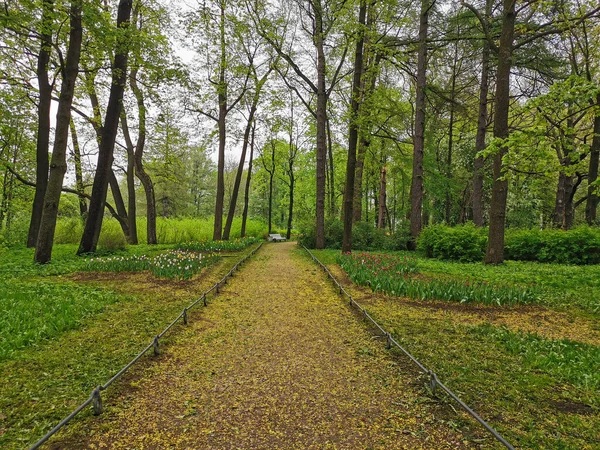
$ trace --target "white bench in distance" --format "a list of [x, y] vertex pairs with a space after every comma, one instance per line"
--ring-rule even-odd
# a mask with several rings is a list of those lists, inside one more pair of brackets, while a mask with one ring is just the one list
[[269, 234], [268, 239], [268, 241], [273, 242], [281, 242], [286, 241], [286, 238], [281, 236], [280, 234]]

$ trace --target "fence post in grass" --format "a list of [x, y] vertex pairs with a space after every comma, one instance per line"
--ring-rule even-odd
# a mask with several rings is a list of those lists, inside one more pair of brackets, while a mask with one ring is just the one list
[[437, 385], [437, 378], [434, 372], [430, 370], [429, 372], [430, 378], [430, 387], [433, 395], [436, 395]]
[[156, 356], [160, 355], [160, 348], [159, 339], [158, 335], [154, 337], [153, 344], [154, 355]]
[[207, 293], [203, 294], [203, 303], [206, 308], [207, 305], [206, 294]]
[[183, 313], [183, 321], [186, 326], [188, 324], [187, 309], [187, 308], [188, 307], [184, 308]]
[[92, 400], [93, 414], [96, 416], [101, 415], [103, 411], [102, 400], [100, 392], [102, 387], [98, 386], [92, 391]]
[[388, 333], [386, 333], [386, 349], [391, 349], [392, 343], [391, 339], [391, 335], [388, 331]]

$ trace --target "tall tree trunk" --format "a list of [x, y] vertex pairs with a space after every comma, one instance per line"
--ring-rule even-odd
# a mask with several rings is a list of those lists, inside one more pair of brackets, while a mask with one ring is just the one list
[[291, 234], [293, 222], [294, 196], [295, 182], [294, 165], [297, 152], [297, 146], [294, 146], [294, 112], [293, 93], [290, 102], [290, 118], [289, 131], [288, 154], [288, 165], [287, 172], [289, 179], [289, 194], [288, 217], [286, 237], [287, 241], [291, 239]]
[[429, 12], [435, 2], [431, 2], [431, 0], [422, 0], [421, 5], [419, 32], [418, 56], [417, 67], [415, 111], [415, 129], [414, 134], [413, 157], [411, 192], [411, 212], [410, 216], [411, 232], [411, 236], [410, 249], [416, 249], [416, 240], [421, 231], [422, 225], [423, 181], [423, 169], [424, 147], [426, 83], [427, 61], [427, 41]]
[[226, 133], [227, 97], [227, 84], [225, 79], [226, 61], [225, 20], [225, 10], [224, 3], [220, 2], [220, 41], [221, 57], [219, 71], [218, 104], [219, 103], [218, 125], [219, 143], [218, 153], [217, 182], [213, 236], [213, 240], [221, 240], [222, 238], [224, 199], [225, 186], [224, 185], [224, 173], [225, 155]]
[[268, 212], [268, 233], [271, 234], [273, 230], [272, 229], [272, 213], [273, 207], [272, 209], [273, 201], [273, 182], [275, 170], [275, 142], [272, 138], [271, 143], [271, 170], [267, 170], [269, 174], [269, 189]]
[[85, 191], [84, 187], [82, 170], [81, 159], [81, 154], [79, 142], [74, 121], [73, 122], [72, 117], [70, 121], [71, 137], [73, 145], [73, 154], [75, 170], [76, 188], [79, 195], [79, 205], [81, 218], [85, 221], [87, 214], [87, 203], [84, 195]]
[[[99, 147], [101, 146], [103, 130], [102, 125], [102, 120], [100, 104], [95, 85], [95, 80], [97, 72], [92, 70], [84, 66], [86, 73], [86, 89], [92, 106], [93, 116], [92, 122], [96, 135], [96, 139]], [[114, 216], [119, 223], [126, 239], [128, 243], [132, 243], [131, 238], [128, 215], [120, 188], [115, 174], [111, 166], [111, 172], [109, 182], [115, 203], [117, 215]]]
[[52, 91], [48, 75], [48, 66], [52, 45], [52, 28], [54, 4], [53, 0], [43, 0], [40, 36], [40, 48], [36, 71], [39, 90], [36, 154], [36, 185], [26, 247], [35, 247], [40, 226], [45, 194], [48, 182], [49, 162], [48, 156], [50, 135], [50, 114]]
[[251, 135], [250, 142], [250, 151], [248, 173], [247, 173], [245, 189], [244, 198], [244, 206], [242, 216], [242, 220], [240, 237], [244, 238], [246, 234], [246, 225], [248, 212], [249, 200], [249, 191], [251, 179], [253, 162], [254, 147], [255, 139], [255, 122], [253, 122]]
[[[113, 154], [120, 114], [127, 72], [128, 46], [128, 38], [124, 33], [118, 36], [112, 73], [112, 79], [108, 105], [106, 111], [105, 121], [102, 130], [102, 140], [99, 148], [98, 161], [92, 192], [88, 215], [78, 252], [80, 254], [94, 252], [97, 246], [103, 219], [103, 212], [107, 194], [108, 184], [112, 170]], [[117, 28], [123, 31], [128, 27], [132, 6], [132, 0], [120, 0], [118, 9]]]
[[590, 157], [588, 175], [588, 195], [586, 205], [585, 214], [586, 222], [590, 225], [596, 224], [598, 200], [597, 190], [593, 183], [597, 182], [600, 154], [600, 94], [598, 94], [596, 98], [596, 113], [594, 122], [593, 133], [594, 134], [590, 150]]
[[559, 174], [558, 182], [556, 192], [555, 205], [553, 215], [553, 226], [556, 228], [562, 228], [565, 215], [565, 201], [567, 194], [568, 186], [569, 182], [569, 178], [562, 169]]
[[250, 135], [255, 113], [257, 108], [258, 99], [258, 95], [255, 95], [250, 111], [247, 124], [244, 133], [242, 150], [234, 184], [233, 190], [229, 206], [229, 209], [223, 235], [223, 240], [228, 240], [229, 238], [236, 207], [238, 194], [243, 172]]
[[[452, 166], [454, 132], [455, 114], [456, 84], [456, 80], [459, 62], [458, 59], [458, 40], [454, 44], [454, 57], [452, 69], [451, 89], [450, 100], [450, 114], [448, 130], [448, 145], [446, 163], [446, 169], [447, 185], [445, 203], [445, 222], [449, 225], [451, 224], [452, 202], [452, 179], [453, 175]], [[460, 28], [458, 28], [458, 34], [460, 37]]]
[[127, 208], [128, 216], [128, 225], [130, 238], [129, 242], [134, 245], [138, 245], [138, 240], [137, 225], [136, 221], [137, 217], [137, 204], [135, 184], [135, 151], [134, 147], [128, 144], [127, 147], [127, 165], [126, 178], [128, 202]]
[[564, 217], [562, 227], [563, 230], [568, 230], [573, 227], [575, 210], [573, 200], [578, 187], [582, 179], [575, 176], [570, 176], [567, 180], [565, 192], [565, 204]]
[[131, 88], [136, 98], [139, 122], [138, 127], [138, 138], [135, 147], [134, 159], [135, 173], [142, 185], [145, 193], [146, 201], [147, 242], [151, 246], [157, 244], [157, 228], [156, 223], [157, 217], [154, 185], [150, 176], [145, 169], [143, 161], [147, 132], [146, 125], [146, 109], [145, 105], [144, 94], [137, 84], [137, 74], [138, 72], [137, 67], [131, 71], [129, 79]]
[[[486, 136], [488, 117], [489, 70], [490, 60], [490, 42], [485, 38], [483, 45], [479, 100], [478, 121], [475, 147], [477, 154], [486, 148]], [[476, 156], [474, 163], [473, 186], [473, 220], [476, 226], [484, 226], [483, 186], [484, 180], [484, 160], [483, 156]], [[493, 0], [486, 0], [485, 22], [489, 24]]]
[[61, 90], [56, 120], [56, 129], [48, 182], [44, 199], [44, 203], [34, 258], [35, 262], [44, 264], [50, 261], [51, 257], [62, 185], [67, 168], [67, 147], [71, 115], [71, 108], [79, 66], [80, 55], [82, 40], [82, 26], [81, 5], [80, 1], [72, 1], [70, 8], [70, 24], [69, 43], [65, 65], [62, 76]]
[[[499, 45], [494, 122], [494, 138], [506, 139], [509, 135], [510, 75], [512, 64], [513, 42], [516, 17], [515, 8], [516, 0], [503, 0], [503, 18]], [[485, 264], [501, 264], [504, 260], [504, 244], [506, 207], [508, 191], [508, 181], [500, 179], [504, 173], [502, 160], [508, 149], [503, 146], [494, 157], [492, 195], [490, 209], [490, 222], [488, 236], [488, 245], [485, 258]]]
[[335, 214], [336, 209], [335, 194], [335, 173], [334, 164], [333, 147], [333, 143], [330, 120], [329, 119], [329, 114], [326, 118], [327, 124], [327, 144], [328, 164], [327, 177], [329, 194], [328, 198], [329, 202], [329, 214], [332, 218]]
[[380, 186], [379, 191], [379, 206], [378, 221], [377, 228], [384, 229], [386, 225], [387, 209], [387, 192], [386, 169], [384, 165], [381, 170]]
[[323, 249], [325, 245], [325, 178], [327, 145], [326, 140], [327, 95], [325, 82], [326, 70], [326, 62], [324, 50], [324, 37], [323, 12], [321, 0], [314, 0], [315, 32], [315, 44], [317, 52], [317, 97], [316, 126], [317, 130], [316, 171], [316, 249]]
[[358, 25], [359, 23], [359, 35], [356, 43], [354, 65], [354, 70], [351, 102], [350, 109], [349, 138], [344, 197], [344, 226], [342, 248], [343, 253], [351, 252], [352, 248], [352, 236], [354, 196], [357, 150], [357, 146], [359, 131], [359, 125], [358, 121], [360, 105], [359, 101], [361, 97], [361, 82], [363, 74], [363, 56], [364, 34], [364, 26], [366, 22], [366, 0], [361, 0], [359, 10]]

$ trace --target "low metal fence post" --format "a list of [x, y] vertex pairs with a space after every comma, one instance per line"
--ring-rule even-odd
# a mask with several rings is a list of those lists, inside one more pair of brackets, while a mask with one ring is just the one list
[[183, 322], [186, 326], [188, 323], [188, 319], [187, 312], [188, 310], [186, 306], [183, 311]]
[[437, 385], [437, 379], [435, 374], [433, 371], [429, 371], [430, 381], [430, 387], [431, 391], [434, 396], [436, 395]]
[[98, 416], [102, 414], [103, 410], [102, 400], [101, 395], [101, 386], [97, 386], [92, 392], [92, 399], [93, 415]]
[[154, 337], [153, 344], [154, 355], [156, 356], [160, 355], [160, 348], [159, 339], [158, 335]]

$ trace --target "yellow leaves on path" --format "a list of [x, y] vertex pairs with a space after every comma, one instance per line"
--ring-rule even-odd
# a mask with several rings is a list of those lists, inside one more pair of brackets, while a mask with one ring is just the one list
[[182, 327], [162, 346], [163, 354], [139, 368], [122, 381], [118, 392], [108, 390], [104, 397], [105, 413], [102, 417], [79, 420], [56, 441], [59, 448], [212, 449], [267, 449], [275, 448], [298, 449], [376, 449], [450, 449], [475, 447], [458, 432], [445, 425], [442, 419], [444, 411], [430, 402], [423, 401], [423, 391], [414, 381], [414, 373], [400, 366], [385, 350], [380, 339], [372, 335], [350, 311], [328, 281], [309, 260], [294, 251], [292, 242], [266, 245], [235, 275], [207, 307], [192, 314], [187, 328]]

